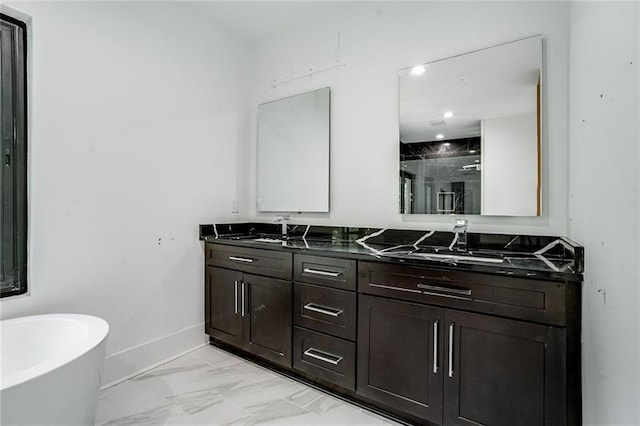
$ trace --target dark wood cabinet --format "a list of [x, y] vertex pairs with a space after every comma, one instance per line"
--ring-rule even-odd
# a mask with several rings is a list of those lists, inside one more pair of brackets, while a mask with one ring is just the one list
[[356, 382], [356, 333], [357, 299], [356, 287], [357, 271], [356, 261], [347, 259], [301, 254], [295, 254], [293, 262], [294, 296], [293, 304], [294, 326], [293, 367], [306, 376], [327, 384], [333, 389], [338, 388], [354, 394]]
[[292, 294], [292, 286], [291, 282], [277, 279], [245, 274], [242, 281], [245, 289], [245, 297], [241, 311], [244, 313], [243, 340], [243, 348], [247, 351], [278, 364], [289, 367], [292, 365], [291, 350], [292, 322], [292, 310], [291, 306]]
[[345, 290], [356, 290], [357, 283], [356, 266], [356, 261], [352, 260], [320, 256], [298, 254], [294, 257], [293, 266], [293, 275], [294, 281], [303, 282]]
[[356, 334], [356, 308], [357, 293], [350, 291], [346, 291], [320, 286], [300, 283], [296, 282], [294, 289], [294, 301], [293, 305], [294, 323], [299, 326], [349, 340], [355, 340]]
[[299, 327], [294, 327], [293, 367], [300, 371], [351, 391], [355, 391], [356, 357], [356, 343]]
[[239, 271], [282, 279], [291, 279], [292, 263], [292, 254], [278, 251], [213, 244], [207, 244], [205, 247], [205, 256], [206, 264]]
[[205, 330], [212, 338], [268, 361], [276, 366], [348, 397], [377, 407], [413, 423], [435, 426], [571, 426], [580, 424], [580, 287], [573, 283], [422, 266], [349, 259], [207, 243], [205, 253]]
[[282, 366], [291, 367], [292, 363], [291, 349], [292, 327], [292, 282], [284, 280], [245, 273], [240, 271], [212, 266], [206, 266], [205, 299], [205, 330], [207, 334], [216, 339], [261, 357]]
[[441, 309], [419, 304], [360, 294], [359, 303], [358, 353], [358, 394], [385, 405], [391, 410], [397, 409], [435, 424], [462, 426], [567, 425], [566, 411], [565, 331], [561, 328], [448, 309]]
[[209, 266], [207, 266], [206, 271], [205, 294], [205, 332], [209, 335], [224, 342], [237, 347], [242, 347], [242, 339], [243, 335], [242, 322], [239, 306], [240, 301], [239, 294], [243, 274], [241, 272]]
[[380, 403], [393, 410], [398, 410], [437, 424], [442, 423], [443, 391], [443, 360], [442, 353], [444, 310], [411, 303], [364, 295], [360, 295], [359, 300], [357, 393], [369, 399]]
[[517, 277], [499, 276], [488, 274], [403, 265], [361, 261], [358, 265], [358, 288], [360, 292], [432, 305], [505, 317], [534, 322], [565, 326], [573, 313], [568, 310], [567, 286], [563, 283]]
[[565, 335], [563, 330], [559, 328], [457, 311], [447, 310], [445, 314], [447, 373], [444, 380], [444, 425], [530, 426], [539, 425], [565, 425], [566, 389], [565, 372], [563, 368]]

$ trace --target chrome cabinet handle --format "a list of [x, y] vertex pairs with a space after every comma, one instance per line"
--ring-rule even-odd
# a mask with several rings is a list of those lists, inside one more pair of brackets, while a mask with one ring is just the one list
[[241, 291], [242, 300], [241, 301], [241, 305], [242, 317], [246, 316], [245, 315], [245, 282], [242, 282]]
[[343, 313], [343, 310], [340, 310], [312, 303], [309, 303], [304, 306], [304, 309], [335, 317], [337, 317]]
[[340, 276], [343, 272], [334, 272], [319, 270], [314, 269], [310, 268], [304, 268], [303, 272], [311, 274], [326, 276], [336, 277]]
[[238, 280], [234, 281], [234, 313], [237, 314], [238, 314]]
[[433, 324], [433, 373], [437, 375], [438, 369], [438, 336], [439, 320], [435, 320]]
[[449, 360], [448, 358], [449, 364], [449, 369], [448, 374], [450, 378], [453, 377], [453, 355], [454, 333], [454, 328], [455, 324], [451, 323], [449, 327]]
[[432, 291], [449, 293], [462, 296], [472, 296], [472, 289], [459, 289], [446, 287], [423, 284], [420, 283], [416, 285], [418, 288]]
[[239, 257], [235, 256], [229, 256], [228, 259], [234, 261], [242, 262], [247, 263], [253, 263], [254, 261], [254, 259], [248, 258]]
[[313, 348], [308, 348], [304, 353], [304, 355], [329, 363], [333, 365], [338, 365], [342, 361], [343, 357], [339, 356], [326, 352]]

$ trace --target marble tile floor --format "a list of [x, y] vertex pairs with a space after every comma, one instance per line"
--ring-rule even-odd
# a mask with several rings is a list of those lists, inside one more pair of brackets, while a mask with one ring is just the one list
[[398, 425], [392, 421], [264, 368], [214, 347], [206, 346], [101, 392], [95, 425], [236, 425], [275, 424], [282, 425]]

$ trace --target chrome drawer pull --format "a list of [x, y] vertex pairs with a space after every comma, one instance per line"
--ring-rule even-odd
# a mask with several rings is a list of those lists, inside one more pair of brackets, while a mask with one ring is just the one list
[[414, 293], [422, 294], [423, 292], [419, 290], [402, 288], [400, 287], [390, 286], [379, 284], [369, 283], [369, 286], [372, 287], [380, 288], [399, 291]]
[[335, 365], [337, 365], [342, 361], [343, 357], [334, 355], [314, 348], [308, 348], [304, 353], [304, 355]]
[[455, 324], [451, 323], [449, 327], [449, 357], [448, 362], [449, 360], [449, 368], [448, 375], [450, 378], [453, 377], [454, 372], [453, 369], [453, 357], [454, 335], [454, 328]]
[[308, 303], [308, 304], [304, 306], [304, 309], [335, 317], [337, 317], [344, 312], [343, 311], [343, 310], [336, 309], [312, 303]]
[[234, 300], [235, 304], [234, 305], [234, 313], [237, 314], [238, 314], [238, 286], [239, 280], [236, 280], [234, 283], [234, 296], [235, 294]]
[[241, 308], [242, 312], [241, 314], [243, 318], [245, 315], [245, 282], [242, 282], [241, 285], [241, 291], [242, 295]]
[[433, 373], [437, 375], [438, 369], [438, 334], [439, 320], [435, 320], [433, 324]]
[[306, 273], [318, 275], [336, 277], [342, 275], [342, 272], [334, 272], [319, 270], [314, 269], [310, 268], [305, 268], [304, 271]]
[[253, 263], [254, 261], [254, 259], [238, 257], [234, 256], [229, 256], [228, 259], [234, 261], [249, 263]]
[[436, 286], [424, 284], [417, 284], [417, 287], [422, 289], [439, 292], [444, 292], [464, 296], [472, 296], [472, 289], [459, 289], [446, 287]]

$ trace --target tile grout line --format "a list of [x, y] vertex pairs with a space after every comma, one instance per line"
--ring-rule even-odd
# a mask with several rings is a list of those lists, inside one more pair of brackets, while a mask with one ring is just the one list
[[[371, 416], [375, 424], [390, 424], [387, 418], [343, 399], [335, 396], [322, 389], [294, 379], [285, 374], [280, 373], [221, 349], [205, 345], [191, 350], [174, 358], [147, 370], [118, 384], [123, 384], [152, 373], [156, 370], [180, 359], [189, 359], [216, 370], [222, 370], [227, 367], [217, 365], [203, 355], [197, 355], [201, 350], [204, 355], [206, 348], [213, 349], [213, 353], [221, 356], [220, 363], [226, 363], [236, 360], [238, 366], [245, 367], [254, 367], [275, 379], [279, 379], [290, 384], [299, 385], [302, 389], [286, 396], [275, 397], [264, 406], [253, 412], [232, 399], [228, 398], [224, 393], [219, 393], [218, 397], [224, 402], [238, 409], [242, 416], [230, 421], [229, 424], [249, 424], [275, 421], [279, 419], [260, 418], [262, 414], [269, 418], [267, 410], [275, 404], [283, 404], [302, 411], [296, 414], [289, 414], [279, 420], [294, 419], [298, 416], [310, 416], [320, 419], [335, 407], [329, 408], [325, 413], [319, 405], [320, 413], [306, 409], [324, 398], [330, 403], [337, 403], [336, 407], [345, 406], [355, 409], [364, 415]], [[166, 401], [170, 403], [166, 406], [178, 409], [188, 419], [197, 414], [186, 412], [178, 403]], [[310, 400], [304, 402], [304, 395], [307, 391], [318, 394]], [[297, 403], [288, 398], [298, 394], [302, 394], [301, 402]], [[108, 418], [103, 418], [99, 424], [116, 420]], [[115, 385], [107, 389], [112, 389], [118, 385]]]
[[[300, 408], [305, 410], [311, 413], [318, 415], [318, 413], [313, 412], [309, 410], [305, 407], [293, 401], [289, 400], [286, 400], [289, 402], [299, 407]], [[305, 404], [308, 405], [312, 404], [316, 401], [325, 396], [323, 395], [319, 395]], [[311, 390], [315, 390], [316, 389], [310, 388]]]
[[[222, 352], [227, 357], [237, 360], [241, 364], [256, 367], [260, 370], [268, 373], [276, 378], [288, 378], [266, 368], [235, 355], [215, 348], [217, 352]], [[267, 409], [273, 402], [253, 413], [233, 400], [228, 398], [221, 392], [220, 397], [224, 400], [245, 412], [247, 416], [244, 421], [249, 422], [261, 412]], [[317, 415], [309, 411], [304, 408], [299, 406], [291, 401], [278, 397], [273, 401], [279, 400], [282, 402], [289, 403], [302, 410], [307, 414], [310, 414]], [[195, 354], [192, 354], [194, 357], [216, 369], [221, 368], [208, 360], [202, 358]], [[294, 380], [289, 380], [293, 383], [297, 383]]]
[[[269, 408], [273, 403], [278, 401], [290, 404], [297, 408], [301, 409], [302, 410], [306, 412], [303, 414], [298, 414], [290, 416], [283, 418], [287, 418], [294, 417], [300, 415], [305, 415], [310, 414], [315, 416], [319, 416], [317, 414], [309, 411], [303, 408], [292, 402], [280, 397], [276, 398], [266, 406], [260, 409], [251, 416], [248, 420], [250, 420], [255, 417], [263, 411]], [[276, 420], [277, 419], [272, 419], [272, 421]], [[259, 422], [255, 424], [260, 424], [260, 422]]]
[[[316, 391], [320, 393], [318, 397], [313, 399], [309, 404], [323, 397], [351, 407], [367, 415], [375, 416], [377, 418], [381, 421], [393, 421], [373, 411], [358, 405], [344, 398], [338, 397], [319, 387], [317, 388], [309, 384], [294, 379], [285, 374], [273, 370], [224, 350], [210, 345], [204, 347], [207, 348], [212, 348], [218, 352], [222, 353], [226, 356], [237, 359], [242, 363], [256, 367], [275, 376], [286, 380], [292, 383], [299, 384], [310, 390]], [[296, 406], [317, 416], [321, 416], [325, 413], [318, 413], [312, 412], [290, 400], [285, 400]], [[215, 366], [206, 360], [202, 359], [204, 361], [215, 367]], [[264, 410], [263, 408], [258, 411]]]
[[[231, 358], [233, 358], [241, 362], [243, 362], [247, 363], [248, 362], [244, 359], [235, 355], [230, 353], [224, 352], [225, 355]], [[206, 363], [215, 368], [220, 368], [220, 367], [212, 363], [211, 361], [201, 358], [194, 354], [191, 355], [193, 355], [201, 361]], [[209, 346], [205, 346], [201, 348], [198, 349], [203, 349], [208, 347]], [[253, 365], [255, 364], [250, 364]]]
[[[290, 383], [304, 386], [303, 391], [309, 390], [316, 391], [316, 390], [306, 385], [296, 381], [284, 375], [282, 375], [274, 371], [235, 355], [216, 348], [217, 351], [224, 353], [225, 356], [236, 359], [245, 365], [249, 365], [257, 368], [273, 376], [274, 378], [283, 379]], [[307, 415], [319, 416], [319, 414], [311, 411], [288, 399], [279, 397], [274, 400], [290, 404], [304, 411], [306, 416]], [[253, 414], [243, 407], [224, 396], [224, 394], [220, 394], [222, 398], [232, 403], [250, 414], [247, 420], [250, 420], [269, 407], [272, 403], [260, 409]], [[215, 368], [216, 366], [207, 360], [199, 357], [194, 354], [192, 355]], [[307, 403], [310, 404], [326, 395], [320, 394], [309, 402]]]

